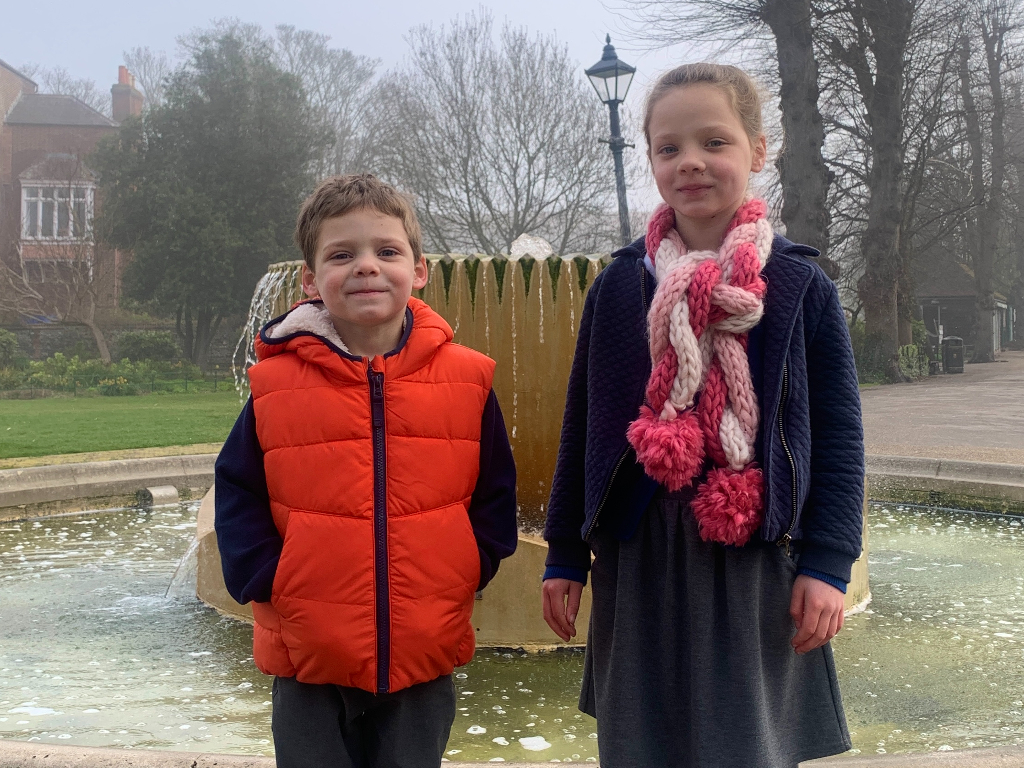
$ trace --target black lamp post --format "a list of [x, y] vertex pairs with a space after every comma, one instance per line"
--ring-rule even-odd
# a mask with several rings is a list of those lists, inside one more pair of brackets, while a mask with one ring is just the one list
[[610, 139], [599, 140], [609, 144], [614, 160], [622, 245], [628, 244], [631, 239], [622, 154], [624, 146], [634, 147], [621, 137], [618, 109], [620, 103], [624, 101], [635, 72], [635, 68], [619, 60], [610, 41], [610, 35], [607, 35], [602, 59], [596, 64], [584, 71], [596, 89], [600, 99], [609, 107], [610, 112], [611, 134]]

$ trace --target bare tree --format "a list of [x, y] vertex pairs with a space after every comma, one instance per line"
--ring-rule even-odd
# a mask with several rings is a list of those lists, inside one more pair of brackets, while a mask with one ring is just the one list
[[1016, 319], [1013, 329], [1015, 338], [1024, 338], [1024, 89], [1019, 75], [1008, 79], [1006, 91], [1006, 142], [1009, 177], [1008, 191], [1004, 198], [1007, 223], [1005, 235], [1010, 244], [1007, 249], [1008, 265], [1007, 285], [1012, 307], [1017, 308]]
[[[830, 250], [828, 192], [832, 175], [823, 158], [824, 130], [819, 105], [819, 69], [813, 43], [812, 0], [642, 0], [628, 5], [627, 16], [637, 22], [638, 35], [646, 42], [657, 45], [671, 45], [696, 37], [739, 45], [768, 37], [775, 42], [774, 66], [777, 72], [784, 142], [776, 162], [782, 187], [781, 217], [789, 238], [814, 246], [827, 254]], [[833, 279], [838, 275], [832, 263], [823, 261]]]
[[582, 77], [582, 69], [552, 36], [532, 35], [506, 24], [495, 42], [491, 16], [481, 11], [439, 29], [419, 27], [409, 32], [410, 58], [404, 68], [386, 74], [377, 85], [371, 128], [378, 148], [374, 163], [389, 179], [415, 195], [429, 247], [443, 252], [474, 251], [505, 254], [519, 234], [529, 233], [545, 237], [559, 253], [607, 248], [614, 242], [616, 224], [611, 159], [596, 139], [606, 134], [605, 116]]
[[329, 47], [330, 36], [285, 25], [276, 27], [276, 45], [280, 67], [299, 78], [305, 90], [313, 114], [321, 129], [332, 137], [333, 141], [326, 143], [314, 170], [316, 178], [365, 168], [368, 138], [365, 131], [367, 100], [379, 60], [357, 55], [348, 50]]
[[[899, 221], [895, 268], [888, 278], [895, 281], [897, 336], [899, 346], [913, 343], [911, 320], [916, 313], [913, 265], [918, 254], [927, 254], [956, 224], [946, 211], [955, 207], [945, 192], [945, 166], [936, 165], [961, 141], [956, 99], [956, 42], [958, 38], [957, 6], [949, 3], [937, 2], [915, 15], [903, 59], [902, 126], [898, 152], [903, 161], [898, 206]], [[859, 317], [864, 308], [857, 286], [869, 270], [862, 242], [868, 225], [873, 165], [873, 125], [861, 88], [846, 61], [833, 55], [830, 49], [838, 43], [848, 49], [857, 47], [857, 35], [848, 15], [836, 10], [836, 18], [825, 18], [818, 33], [824, 64], [822, 71], [823, 110], [829, 133], [828, 162], [837, 175], [831, 200], [833, 256], [844, 264], [841, 285], [853, 315]], [[865, 361], [872, 369], [876, 361]]]
[[171, 63], [164, 52], [154, 52], [148, 47], [134, 47], [123, 53], [124, 62], [129, 70], [136, 78], [145, 97], [144, 109], [149, 109], [163, 105], [165, 83], [172, 70]]
[[81, 101], [93, 109], [108, 117], [111, 115], [111, 100], [110, 93], [99, 90], [93, 80], [86, 78], [74, 78], [66, 68], [59, 66], [51, 68], [46, 68], [36, 64], [30, 63], [20, 67], [21, 71], [29, 77], [38, 79], [43, 93], [57, 94], [73, 97]]
[[974, 356], [976, 362], [993, 362], [995, 352], [992, 330], [995, 316], [994, 273], [997, 247], [1000, 243], [1000, 230], [1003, 223], [1004, 185], [1007, 167], [1006, 141], [1005, 137], [1006, 105], [1003, 93], [1003, 83], [1008, 65], [1008, 35], [1020, 26], [1016, 21], [1021, 6], [1013, 0], [979, 0], [972, 4], [975, 28], [981, 41], [984, 58], [984, 97], [990, 103], [987, 137], [983, 135], [982, 118], [972, 82], [971, 53], [971, 39], [966, 33], [960, 42], [960, 80], [964, 117], [971, 161], [970, 175], [974, 208], [967, 221], [968, 237], [977, 295], [977, 311]]
[[868, 172], [865, 223], [860, 240], [865, 270], [858, 283], [859, 297], [865, 313], [865, 330], [884, 376], [895, 381], [902, 379], [899, 367], [898, 286], [902, 268], [899, 236], [905, 179], [904, 132], [904, 108], [907, 52], [920, 0], [835, 0], [822, 5], [821, 15], [828, 23], [823, 39], [833, 61], [842, 67], [855, 84], [863, 106], [870, 164]]

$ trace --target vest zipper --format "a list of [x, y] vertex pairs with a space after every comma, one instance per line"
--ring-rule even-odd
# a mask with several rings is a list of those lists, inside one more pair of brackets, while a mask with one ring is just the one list
[[384, 410], [383, 373], [375, 371], [368, 362], [367, 373], [370, 389], [374, 475], [374, 562], [376, 605], [377, 693], [387, 693], [389, 688], [390, 654], [390, 599], [388, 577], [387, 514], [386, 491], [386, 460]]
[[798, 506], [797, 479], [795, 460], [787, 442], [783, 422], [783, 412], [788, 396], [788, 364], [784, 361], [782, 391], [777, 416], [777, 423], [782, 446], [790, 463], [792, 483], [792, 517], [788, 530], [775, 542], [780, 546], [784, 546], [787, 556], [791, 555], [790, 546], [792, 539], [791, 535], [797, 522]]
[[[629, 449], [628, 446], [622, 453], [616, 463], [612, 473], [603, 493], [601, 500], [584, 537], [585, 540], [589, 538], [597, 522], [600, 513], [609, 495], [615, 479], [628, 453]], [[648, 309], [647, 295], [646, 288], [646, 278], [647, 272], [646, 265], [641, 262], [640, 267], [641, 299], [644, 309], [645, 319]]]

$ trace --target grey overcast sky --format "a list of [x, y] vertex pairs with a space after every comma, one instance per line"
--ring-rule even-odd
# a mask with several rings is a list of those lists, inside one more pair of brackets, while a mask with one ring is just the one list
[[[499, 26], [505, 20], [534, 32], [553, 33], [567, 45], [571, 56], [586, 68], [601, 58], [606, 33], [610, 33], [620, 57], [639, 69], [628, 96], [627, 107], [638, 113], [649, 81], [674, 64], [699, 59], [700, 49], [688, 40], [671, 49], [650, 51], [625, 39], [625, 22], [601, 0], [415, 0], [360, 0], [271, 2], [264, 0], [173, 0], [169, 2], [134, 2], [51, 0], [44, 4], [7, 1], [0, 25], [0, 58], [16, 68], [31, 62], [47, 68], [63, 66], [75, 77], [92, 79], [101, 91], [116, 82], [118, 65], [123, 63], [122, 52], [139, 45], [177, 57], [176, 37], [194, 28], [208, 26], [214, 18], [233, 17], [271, 29], [281, 22], [331, 35], [333, 46], [381, 59], [384, 69], [400, 63], [408, 48], [403, 35], [413, 26], [424, 24], [442, 25], [457, 16], [487, 7]], [[645, 189], [632, 189], [630, 197], [647, 206], [654, 186]], [[628, 139], [643, 144], [636, 136]]]
[[38, 4], [6, 2], [0, 37], [0, 58], [15, 67], [31, 62], [46, 67], [63, 66], [75, 77], [88, 77], [104, 90], [116, 81], [117, 66], [122, 63], [122, 52], [134, 46], [144, 46], [176, 56], [176, 37], [194, 28], [206, 26], [214, 19], [231, 16], [271, 29], [280, 22], [330, 35], [334, 46], [381, 59], [385, 68], [398, 64], [406, 52], [405, 32], [418, 24], [440, 25], [458, 16], [486, 7], [499, 25], [504, 19], [537, 32], [555, 33], [584, 67], [600, 59], [606, 33], [611, 33], [621, 58], [637, 66], [639, 71], [628, 101], [639, 104], [647, 79], [681, 60], [694, 58], [685, 44], [668, 51], [645, 51], [627, 43], [621, 32], [624, 23], [598, 0], [445, 0], [341, 1], [291, 0], [287, 3], [262, 0], [176, 0], [172, 3], [50, 0], [41, 16]]

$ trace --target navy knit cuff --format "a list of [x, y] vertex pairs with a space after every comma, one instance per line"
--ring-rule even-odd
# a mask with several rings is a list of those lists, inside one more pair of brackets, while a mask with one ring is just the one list
[[545, 571], [543, 576], [543, 580], [558, 578], [566, 579], [587, 585], [587, 574], [586, 570], [570, 566], [548, 566]]
[[806, 575], [822, 581], [836, 588], [845, 594], [847, 590], [847, 583], [833, 576], [822, 572], [807, 568], [798, 568], [798, 574], [802, 575]]
[[588, 571], [591, 563], [591, 551], [589, 546], [581, 537], [563, 539], [553, 538], [547, 540], [548, 552], [544, 562], [547, 567], [569, 567], [584, 572]]
[[800, 568], [822, 573], [845, 583], [850, 583], [852, 566], [857, 556], [805, 539], [800, 542], [798, 564]]

